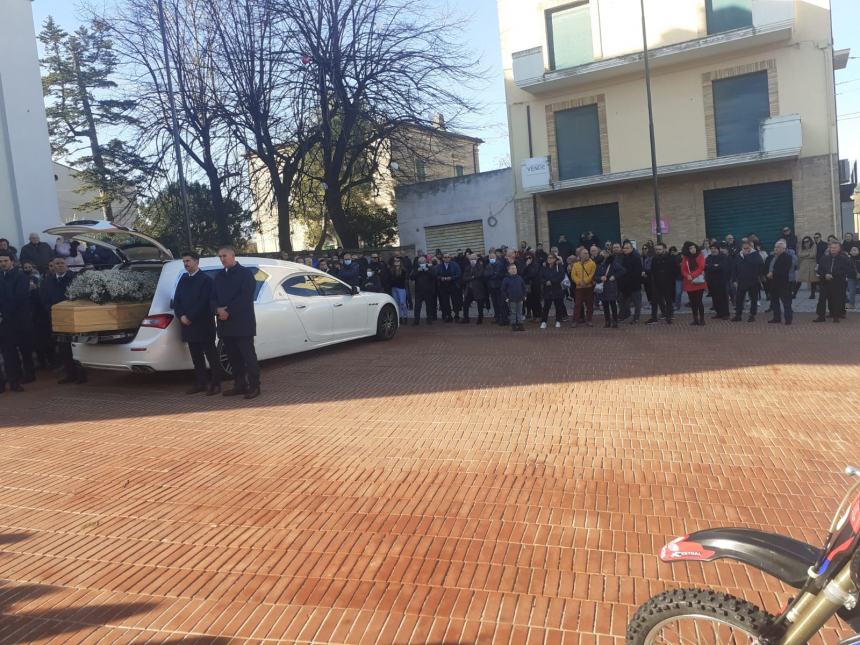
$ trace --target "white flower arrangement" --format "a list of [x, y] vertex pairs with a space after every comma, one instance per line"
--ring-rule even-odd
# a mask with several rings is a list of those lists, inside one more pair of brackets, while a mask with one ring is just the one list
[[89, 300], [97, 304], [102, 304], [120, 302], [138, 302], [151, 300], [154, 296], [159, 276], [155, 272], [145, 271], [121, 270], [117, 268], [105, 270], [92, 270], [81, 273], [69, 286], [66, 293], [67, 300]]

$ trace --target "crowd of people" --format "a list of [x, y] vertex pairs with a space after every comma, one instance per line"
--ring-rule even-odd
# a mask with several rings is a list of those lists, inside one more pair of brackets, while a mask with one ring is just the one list
[[624, 321], [640, 323], [643, 307], [651, 307], [646, 324], [673, 323], [675, 313], [687, 305], [692, 313], [691, 325], [705, 326], [705, 298], [709, 298], [713, 319], [755, 322], [764, 297], [771, 323], [792, 324], [794, 312], [793, 302], [804, 284], [810, 288], [809, 298], [819, 297], [815, 322], [839, 322], [856, 303], [858, 273], [860, 269], [860, 245], [849, 232], [840, 240], [831, 234], [826, 240], [818, 233], [800, 239], [786, 226], [771, 249], [765, 249], [757, 235], [686, 242], [680, 248], [649, 240], [640, 247], [631, 240], [601, 242], [592, 232], [584, 233], [575, 247], [563, 236], [547, 252], [541, 243], [532, 248], [524, 241], [518, 248], [491, 248], [486, 254], [473, 253], [471, 249], [426, 254], [421, 250], [413, 257], [397, 252], [386, 261], [378, 254], [332, 252], [321, 257], [297, 256], [295, 261], [319, 268], [362, 290], [390, 293], [399, 304], [401, 323], [438, 322], [469, 324], [474, 308], [478, 325], [491, 315], [495, 324], [510, 325], [515, 332], [524, 330], [523, 321], [538, 321], [542, 330], [549, 326], [551, 312], [555, 328], [572, 319], [573, 325], [593, 326], [595, 309], [603, 310], [603, 326], [616, 329]]
[[[603, 309], [603, 326], [617, 329], [622, 322], [639, 323], [645, 307], [651, 306], [646, 324], [671, 323], [684, 303], [692, 312], [691, 325], [705, 326], [705, 297], [709, 297], [714, 319], [755, 322], [764, 295], [771, 323], [792, 325], [794, 300], [803, 284], [810, 286], [810, 298], [818, 297], [816, 322], [840, 322], [856, 304], [858, 276], [860, 272], [860, 243], [848, 232], [841, 241], [831, 234], [825, 241], [819, 233], [799, 239], [786, 227], [772, 249], [766, 251], [755, 233], [738, 240], [733, 235], [677, 247], [647, 240], [640, 248], [631, 240], [601, 243], [593, 233], [584, 233], [576, 247], [563, 236], [547, 252], [540, 243], [533, 250], [525, 241], [516, 249], [492, 248], [485, 254], [464, 250], [426, 254], [420, 251], [413, 258], [397, 251], [386, 261], [377, 253], [332, 252], [322, 257], [295, 257], [295, 261], [318, 268], [361, 290], [390, 293], [398, 305], [402, 324], [419, 321], [470, 324], [474, 310], [477, 325], [491, 315], [494, 323], [522, 332], [525, 320], [538, 322], [541, 330], [549, 328], [551, 311], [555, 328], [572, 319], [573, 326], [593, 326], [595, 309]], [[8, 387], [17, 392], [36, 378], [36, 365], [63, 370], [59, 383], [84, 383], [87, 374], [73, 359], [70, 337], [52, 333], [51, 308], [62, 300], [77, 271], [87, 267], [111, 267], [120, 261], [108, 251], [58, 239], [53, 248], [33, 233], [20, 252], [0, 238], [0, 393]], [[197, 372], [194, 392], [220, 393], [220, 376], [214, 347], [216, 327], [239, 377], [233, 389], [224, 393], [259, 396], [259, 370], [254, 352], [253, 280], [251, 274], [237, 263], [233, 248], [220, 249], [224, 270], [211, 285], [208, 278], [196, 280], [198, 255], [190, 252], [181, 254], [188, 272], [176, 292], [177, 314]], [[219, 307], [206, 314], [213, 297]]]

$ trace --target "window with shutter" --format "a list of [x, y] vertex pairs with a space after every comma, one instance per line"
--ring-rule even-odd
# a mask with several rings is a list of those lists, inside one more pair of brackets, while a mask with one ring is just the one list
[[597, 104], [555, 112], [556, 146], [558, 159], [559, 179], [571, 179], [602, 174], [602, 163], [598, 108]]
[[708, 33], [715, 34], [736, 29], [744, 28], [753, 26], [752, 13], [752, 0], [706, 0], [706, 9]]
[[554, 70], [572, 67], [594, 61], [590, 8], [588, 2], [581, 2], [576, 4], [554, 9], [546, 12], [547, 34], [550, 68]]
[[746, 153], [760, 150], [760, 130], [762, 122], [770, 117], [770, 101], [768, 85], [768, 71], [763, 71], [713, 81], [714, 113], [718, 156]]

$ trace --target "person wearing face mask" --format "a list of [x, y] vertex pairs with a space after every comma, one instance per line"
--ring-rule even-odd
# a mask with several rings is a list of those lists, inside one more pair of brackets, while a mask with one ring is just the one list
[[355, 287], [360, 287], [363, 281], [364, 276], [358, 263], [354, 261], [351, 254], [345, 253], [343, 259], [341, 268], [339, 278], [350, 286]]
[[541, 270], [540, 277], [544, 302], [540, 328], [546, 330], [550, 308], [555, 307], [555, 327], [560, 329], [561, 323], [566, 320], [567, 314], [563, 299], [563, 290], [562, 283], [566, 275], [566, 269], [558, 260], [557, 256], [551, 253], [548, 257], [546, 265]]
[[463, 306], [463, 313], [460, 324], [468, 324], [470, 321], [470, 312], [472, 304], [476, 302], [478, 311], [477, 324], [482, 324], [484, 316], [484, 305], [487, 297], [486, 288], [483, 277], [485, 271], [483, 263], [479, 261], [477, 256], [473, 253], [468, 256], [468, 264], [462, 276], [462, 282], [464, 295]]
[[369, 265], [365, 272], [365, 276], [360, 288], [364, 291], [379, 293], [383, 293], [383, 286], [379, 274]]
[[528, 320], [536, 320], [540, 318], [542, 314], [541, 291], [540, 271], [541, 267], [538, 263], [533, 253], [529, 252], [525, 257], [522, 271], [522, 275], [527, 287], [527, 292], [525, 304], [525, 318]]
[[504, 259], [503, 254], [501, 250], [496, 250], [495, 255], [490, 257], [487, 265], [485, 269], [485, 277], [494, 313], [494, 322], [498, 325], [508, 325], [508, 313], [506, 304], [501, 295], [501, 286], [505, 276], [507, 275], [507, 263]]
[[425, 309], [427, 325], [432, 324], [436, 316], [436, 277], [431, 265], [426, 257], [418, 257], [409, 279], [414, 282], [415, 297], [414, 316], [414, 325], [419, 325], [421, 316], [422, 304]]
[[459, 320], [458, 300], [456, 294], [460, 288], [461, 271], [459, 265], [454, 261], [449, 253], [444, 253], [442, 257], [442, 262], [436, 267], [437, 288], [444, 322], [449, 323], [454, 322], [455, 318]]
[[394, 258], [389, 273], [392, 292], [392, 296], [398, 304], [399, 315], [401, 325], [406, 323], [408, 315], [408, 292], [407, 288], [408, 282], [408, 274], [406, 270], [403, 266], [400, 256]]

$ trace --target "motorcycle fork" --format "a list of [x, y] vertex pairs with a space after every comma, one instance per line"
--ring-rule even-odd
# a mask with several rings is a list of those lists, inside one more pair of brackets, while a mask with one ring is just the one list
[[779, 641], [779, 645], [801, 645], [805, 643], [821, 629], [833, 615], [856, 595], [857, 589], [852, 580], [851, 567], [847, 564], [818, 594], [804, 593], [791, 607], [787, 613], [786, 620], [789, 624], [783, 637]]

